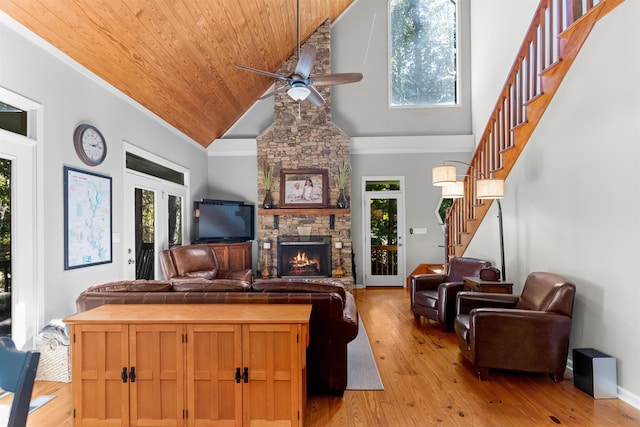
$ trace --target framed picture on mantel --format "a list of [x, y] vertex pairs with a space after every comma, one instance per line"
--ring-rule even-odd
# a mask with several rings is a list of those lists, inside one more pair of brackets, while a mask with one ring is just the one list
[[328, 199], [328, 173], [326, 169], [291, 169], [291, 170], [280, 170], [280, 208], [326, 208]]

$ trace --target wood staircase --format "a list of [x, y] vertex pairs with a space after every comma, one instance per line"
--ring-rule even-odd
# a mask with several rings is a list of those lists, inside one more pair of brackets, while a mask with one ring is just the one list
[[462, 256], [494, 200], [480, 200], [475, 197], [475, 179], [490, 177], [506, 179], [532, 134], [596, 22], [625, 0], [541, 0], [497, 102], [472, 158], [464, 182], [465, 198], [455, 200], [447, 215], [447, 259]]

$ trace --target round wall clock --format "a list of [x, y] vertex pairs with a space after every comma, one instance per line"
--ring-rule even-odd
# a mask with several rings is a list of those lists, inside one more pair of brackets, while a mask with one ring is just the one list
[[73, 139], [75, 149], [80, 159], [86, 164], [90, 166], [96, 166], [102, 163], [106, 157], [107, 151], [107, 145], [105, 139], [98, 129], [91, 125], [87, 124], [81, 124], [75, 129]]

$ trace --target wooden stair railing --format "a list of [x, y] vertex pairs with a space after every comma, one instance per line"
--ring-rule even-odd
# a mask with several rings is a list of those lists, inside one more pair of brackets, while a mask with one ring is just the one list
[[625, 0], [541, 0], [497, 102], [472, 158], [464, 182], [465, 198], [455, 200], [447, 215], [446, 251], [447, 255], [446, 261], [453, 257], [462, 256], [490, 207], [493, 200], [481, 200], [476, 198], [474, 181], [479, 178], [492, 177], [506, 179], [533, 132], [567, 72], [596, 22]]

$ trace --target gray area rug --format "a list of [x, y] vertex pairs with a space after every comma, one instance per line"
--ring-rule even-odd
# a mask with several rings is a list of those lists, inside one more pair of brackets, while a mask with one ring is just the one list
[[348, 344], [347, 355], [348, 370], [347, 373], [347, 390], [382, 390], [384, 389], [371, 348], [367, 334], [362, 321], [360, 319], [358, 334], [356, 338]]

